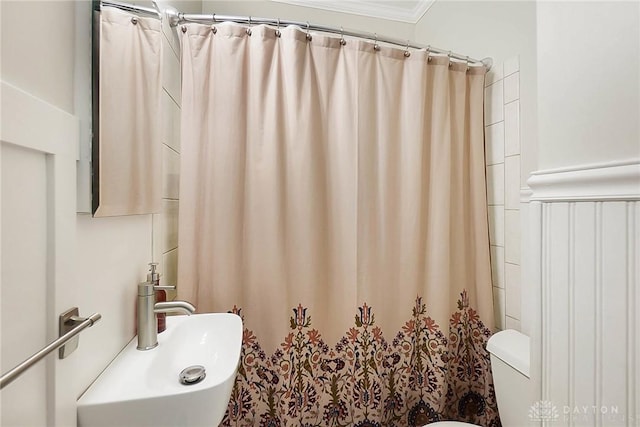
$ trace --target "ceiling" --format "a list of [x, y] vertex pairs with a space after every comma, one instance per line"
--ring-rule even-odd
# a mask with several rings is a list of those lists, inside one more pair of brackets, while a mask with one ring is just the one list
[[413, 1], [395, 0], [383, 1], [371, 0], [271, 0], [273, 1], [295, 5], [353, 14], [372, 17], [392, 20], [415, 24], [427, 11], [436, 0], [417, 0]]

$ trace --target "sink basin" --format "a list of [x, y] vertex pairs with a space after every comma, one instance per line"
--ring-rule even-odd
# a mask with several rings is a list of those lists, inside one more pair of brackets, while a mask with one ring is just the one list
[[[158, 335], [158, 346], [152, 350], [142, 351], [137, 350], [137, 336], [132, 340], [82, 396], [78, 402], [78, 424], [83, 427], [106, 426], [125, 426], [129, 427], [146, 426], [214, 426], [219, 424], [224, 415], [233, 386], [240, 356], [242, 336], [242, 321], [236, 314], [215, 313], [186, 316], [166, 316], [167, 330]], [[196, 384], [184, 385], [178, 380], [183, 369], [198, 364], [205, 368], [206, 377]]]

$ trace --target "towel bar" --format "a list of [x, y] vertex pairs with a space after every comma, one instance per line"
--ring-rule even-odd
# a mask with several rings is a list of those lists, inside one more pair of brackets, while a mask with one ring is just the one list
[[[0, 389], [5, 387], [29, 368], [42, 359], [51, 352], [62, 346], [73, 338], [85, 329], [92, 326], [101, 319], [101, 314], [95, 313], [87, 318], [70, 318], [70, 322], [75, 322], [75, 326], [64, 334], [62, 329], [61, 332], [61, 336], [36, 353], [31, 356], [15, 367], [4, 374], [0, 379]], [[67, 311], [68, 312], [74, 309], [72, 309]]]

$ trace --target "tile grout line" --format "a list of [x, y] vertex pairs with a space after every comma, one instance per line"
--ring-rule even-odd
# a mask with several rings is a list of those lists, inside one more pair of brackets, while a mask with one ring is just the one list
[[485, 129], [487, 128], [501, 123], [504, 122], [504, 117], [503, 119], [496, 122], [490, 124], [486, 124], [484, 125]]
[[163, 143], [164, 147], [165, 146], [171, 150], [175, 153], [179, 155], [180, 155], [180, 152], [176, 150], [176, 149], [164, 142]]

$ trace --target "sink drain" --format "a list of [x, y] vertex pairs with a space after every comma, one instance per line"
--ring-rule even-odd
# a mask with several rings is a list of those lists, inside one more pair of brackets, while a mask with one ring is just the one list
[[179, 378], [180, 383], [186, 385], [191, 385], [196, 384], [203, 380], [206, 376], [206, 374], [204, 366], [198, 365], [193, 365], [195, 366], [190, 366], [181, 371]]

